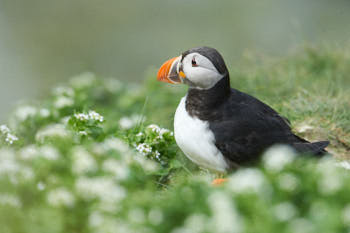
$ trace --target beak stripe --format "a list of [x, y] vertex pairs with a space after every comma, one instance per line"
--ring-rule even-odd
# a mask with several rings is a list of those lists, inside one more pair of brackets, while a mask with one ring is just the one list
[[182, 78], [186, 78], [186, 76], [184, 72], [182, 71], [180, 71], [179, 74]]

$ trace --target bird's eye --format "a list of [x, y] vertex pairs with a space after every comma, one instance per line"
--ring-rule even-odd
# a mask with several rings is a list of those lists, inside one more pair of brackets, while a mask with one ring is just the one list
[[198, 66], [194, 58], [192, 60], [192, 67], [197, 67]]

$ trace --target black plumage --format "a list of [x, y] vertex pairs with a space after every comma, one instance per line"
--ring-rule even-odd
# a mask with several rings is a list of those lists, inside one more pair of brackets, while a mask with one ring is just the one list
[[206, 47], [200, 47], [184, 52], [182, 58], [190, 53], [195, 52], [207, 57], [224, 77], [210, 89], [204, 89], [190, 88], [187, 95], [186, 102], [186, 111], [192, 116], [198, 117], [201, 120], [209, 122], [209, 127], [215, 137], [215, 145], [229, 162], [241, 164], [252, 161], [259, 157], [264, 150], [274, 144], [285, 144], [289, 145], [299, 152], [311, 154], [319, 156], [326, 153], [325, 148], [330, 142], [324, 141], [311, 143], [297, 136], [292, 132], [287, 119], [281, 116], [273, 109], [259, 100], [247, 94], [231, 88], [230, 83], [229, 73], [221, 55], [214, 49]]

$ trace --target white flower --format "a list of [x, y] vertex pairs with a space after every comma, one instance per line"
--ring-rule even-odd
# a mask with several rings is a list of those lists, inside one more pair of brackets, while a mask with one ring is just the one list
[[81, 113], [78, 113], [74, 114], [74, 117], [79, 120], [82, 121], [88, 121], [89, 119], [89, 115], [87, 114]]
[[159, 134], [156, 138], [156, 139], [161, 140], [163, 139], [163, 135], [168, 133], [172, 136], [171, 132], [172, 133], [171, 131], [170, 133], [170, 130], [163, 128], [155, 129], [157, 128], [152, 128], [152, 132], [153, 131]]
[[143, 132], [140, 132], [135, 135], [138, 137], [142, 137], [144, 135]]
[[60, 156], [60, 155], [57, 149], [49, 145], [45, 145], [41, 147], [40, 146], [40, 150], [39, 148], [42, 157], [48, 160], [57, 160]]
[[132, 128], [134, 125], [134, 121], [130, 118], [126, 117], [122, 117], [119, 121], [119, 125], [121, 129], [125, 129], [126, 130]]
[[155, 157], [157, 160], [161, 160], [160, 157], [160, 152], [156, 150], [154, 153]]
[[150, 154], [152, 151], [152, 147], [149, 145], [145, 143], [141, 143], [137, 145], [136, 150], [140, 153], [145, 156]]
[[79, 146], [72, 148], [73, 162], [72, 167], [72, 171], [76, 174], [84, 174], [90, 172], [96, 171], [97, 169], [97, 165], [95, 160], [84, 147], [80, 146]]
[[14, 176], [20, 171], [22, 167], [21, 166], [15, 159], [15, 154], [13, 150], [7, 149], [0, 149], [0, 177], [5, 175]]
[[334, 160], [330, 157], [325, 157], [321, 159], [318, 162], [316, 169], [321, 175], [321, 177], [317, 179], [318, 183], [318, 188], [319, 192], [326, 195], [335, 193], [336, 192], [341, 188], [344, 182], [343, 178], [340, 174], [341, 171]]
[[168, 135], [173, 136], [173, 132], [172, 132], [169, 130], [164, 128], [160, 128], [158, 125], [152, 124], [146, 127], [150, 129], [157, 134], [159, 135], [157, 136], [156, 137], [157, 140], [161, 140], [163, 139], [163, 135], [166, 134], [170, 134]]
[[8, 176], [10, 181], [14, 184], [17, 184], [19, 180], [22, 181], [28, 181], [33, 179], [34, 178], [34, 174], [33, 170], [29, 167], [27, 167], [22, 164], [17, 160], [16, 161], [16, 156], [15, 151], [8, 149], [0, 149], [0, 179], [4, 176]]
[[43, 108], [39, 110], [39, 113], [41, 117], [45, 118], [49, 116], [50, 116], [50, 111], [48, 109], [44, 108]]
[[265, 168], [271, 171], [278, 172], [284, 169], [284, 167], [292, 162], [295, 158], [295, 154], [293, 150], [288, 146], [282, 145], [277, 145], [270, 148], [265, 152], [263, 156], [263, 160]]
[[38, 190], [42, 191], [43, 190], [45, 189], [45, 184], [42, 182], [38, 182], [37, 185]]
[[323, 159], [318, 160], [318, 161], [316, 169], [321, 175], [325, 176], [336, 175], [338, 174], [340, 170], [339, 167], [339, 163], [336, 163], [336, 162], [332, 157], [328, 156], [324, 157], [321, 158]]
[[154, 225], [158, 225], [162, 222], [164, 217], [163, 218], [163, 214], [161, 210], [156, 208], [152, 208], [148, 214], [148, 219], [150, 223]]
[[146, 159], [146, 161], [141, 165], [143, 165], [143, 169], [147, 172], [155, 172], [158, 168], [157, 164], [154, 162], [148, 159]]
[[9, 149], [0, 149], [0, 178], [4, 176], [8, 176], [10, 180], [13, 184], [17, 184], [19, 179], [21, 179], [24, 181], [28, 181], [33, 179], [34, 178], [34, 174], [33, 170], [29, 167], [26, 167], [18, 162], [16, 159], [16, 155], [14, 151]]
[[209, 219], [206, 215], [202, 214], [194, 213], [187, 217], [184, 222], [184, 225], [176, 228], [170, 233], [200, 233], [207, 232], [209, 228], [214, 228], [209, 232], [218, 232], [215, 228], [215, 222], [214, 221]]
[[35, 116], [37, 112], [37, 109], [35, 107], [27, 105], [28, 106], [22, 106], [17, 108], [15, 112], [15, 114], [16, 118], [20, 120], [20, 121], [24, 121], [29, 118]]
[[85, 131], [79, 131], [78, 134], [82, 136], [87, 136], [89, 134]]
[[29, 181], [33, 180], [34, 176], [35, 178], [34, 170], [33, 172], [32, 168], [28, 167], [22, 167], [20, 171], [19, 172], [18, 176], [19, 176], [25, 180], [25, 181]]
[[143, 156], [139, 156], [136, 155], [129, 157], [130, 158], [126, 161], [129, 163], [135, 162], [136, 163], [143, 168], [145, 172], [151, 172], [149, 173], [155, 172], [158, 168], [158, 164], [154, 161]]
[[154, 132], [159, 133], [161, 129], [158, 125], [154, 124], [149, 125], [147, 128], [149, 128]]
[[6, 205], [19, 208], [20, 206], [21, 208], [22, 204], [20, 200], [17, 196], [11, 195], [13, 194], [0, 193], [0, 205]]
[[31, 160], [37, 157], [38, 153], [38, 150], [36, 146], [34, 145], [30, 145], [23, 147], [20, 151], [19, 155], [21, 159], [26, 160]]
[[212, 212], [212, 218], [210, 219], [211, 231], [221, 233], [236, 233], [243, 232], [243, 222], [239, 215], [237, 211], [233, 200], [229, 197], [227, 193], [219, 191], [215, 191], [209, 195], [208, 199], [208, 203]]
[[50, 205], [57, 207], [62, 206], [71, 207], [74, 205], [75, 199], [72, 193], [70, 192], [65, 188], [58, 188], [49, 192], [47, 196], [47, 200]]
[[262, 172], [257, 169], [249, 168], [245, 168], [247, 169], [240, 169], [232, 175], [229, 179], [229, 183], [228, 185], [233, 192], [241, 193], [244, 192], [259, 192], [259, 190], [263, 187], [266, 182], [265, 183], [265, 178]]
[[98, 227], [103, 223], [104, 219], [105, 216], [101, 213], [97, 211], [92, 212], [89, 216], [89, 225], [92, 227]]
[[130, 172], [128, 167], [126, 164], [122, 164], [122, 162], [112, 158], [105, 160], [102, 165], [102, 167], [104, 170], [109, 172], [113, 174], [117, 180], [122, 180], [128, 177], [129, 173]]
[[348, 161], [340, 161], [342, 162], [338, 162], [336, 165], [340, 167], [344, 168], [348, 170], [350, 170], [350, 162]]
[[74, 102], [72, 98], [70, 97], [63, 96], [59, 96], [54, 103], [54, 106], [59, 109], [61, 109], [67, 107], [73, 106]]
[[79, 120], [82, 121], [86, 121], [91, 120], [99, 122], [103, 122], [104, 121], [104, 117], [100, 115], [100, 114], [96, 112], [91, 110], [91, 111], [88, 112], [88, 114], [82, 113], [78, 113], [74, 114], [74, 117]]
[[73, 89], [69, 87], [59, 86], [60, 87], [56, 87], [53, 91], [53, 94], [57, 96], [66, 96], [70, 97], [74, 96], [74, 91]]
[[335, 193], [336, 192], [342, 188], [343, 182], [342, 177], [338, 176], [323, 176], [318, 179], [318, 188], [319, 192], [326, 195]]
[[187, 217], [184, 224], [185, 229], [189, 231], [191, 233], [200, 233], [205, 231], [205, 229], [207, 229], [208, 218], [203, 214], [199, 214], [195, 213]]
[[273, 211], [276, 218], [280, 221], [288, 221], [293, 218], [297, 214], [297, 210], [295, 206], [289, 202], [283, 202], [273, 207]]
[[[119, 220], [115, 217], [95, 210], [90, 214], [89, 219], [89, 225], [92, 229], [92, 232], [97, 233], [132, 233], [136, 232], [134, 227], [130, 226], [128, 222], [129, 221], [123, 221]], [[142, 231], [142, 233], [149, 233], [145, 231], [143, 226]]]
[[12, 143], [18, 140], [18, 139], [15, 135], [11, 134], [11, 132], [9, 128], [5, 125], [0, 125], [0, 133], [4, 135], [5, 137], [5, 142], [9, 143], [10, 144], [14, 144]]
[[5, 135], [9, 133], [10, 133], [10, 129], [5, 125], [0, 125], [0, 132]]
[[89, 114], [89, 118], [96, 121], [103, 122], [104, 118], [103, 116], [102, 116], [98, 113], [94, 111], [89, 111], [88, 116]]
[[295, 190], [299, 184], [299, 180], [298, 179], [295, 175], [288, 173], [284, 173], [278, 177], [278, 183], [281, 189], [285, 191], [290, 191], [290, 192]]
[[13, 144], [13, 142], [18, 140], [18, 139], [15, 135], [8, 133], [5, 139], [6, 142], [10, 144]]
[[101, 207], [108, 211], [115, 211], [116, 203], [122, 200], [126, 197], [126, 190], [115, 182], [112, 178], [106, 177], [96, 177], [94, 178], [80, 177], [76, 182], [75, 186], [76, 190], [80, 196], [87, 200], [90, 200], [96, 198], [101, 202]]
[[35, 137], [37, 141], [43, 142], [46, 138], [54, 137], [58, 137], [65, 138], [71, 135], [69, 133], [66, 129], [64, 125], [60, 124], [53, 124], [46, 126], [47, 127], [41, 129], [37, 132]]
[[40, 157], [44, 158], [48, 160], [57, 160], [59, 157], [60, 156], [58, 151], [54, 147], [47, 145], [45, 145], [41, 147], [37, 147], [34, 145], [29, 145], [25, 147], [23, 147], [20, 151], [20, 158], [24, 160], [31, 160]]
[[94, 74], [90, 72], [86, 72], [84, 73], [83, 73], [74, 77], [70, 80], [70, 83], [73, 87], [78, 88], [85, 88], [90, 86], [95, 82], [96, 78]]
[[161, 128], [159, 132], [159, 135], [162, 136], [165, 134], [171, 132], [167, 129], [163, 128]]

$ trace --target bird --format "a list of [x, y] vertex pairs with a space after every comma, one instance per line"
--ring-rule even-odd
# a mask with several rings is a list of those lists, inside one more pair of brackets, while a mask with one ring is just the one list
[[159, 69], [157, 76], [158, 81], [174, 84], [185, 84], [189, 87], [186, 95], [181, 99], [174, 116], [174, 134], [176, 143], [190, 160], [201, 167], [223, 174], [258, 160], [266, 149], [276, 144], [285, 144], [291, 147], [300, 154], [310, 154], [317, 157], [328, 153], [325, 149], [328, 145], [329, 141], [310, 142], [298, 136], [293, 133], [288, 119], [280, 115], [271, 107], [254, 97], [231, 87], [229, 72], [222, 56], [216, 49], [208, 47], [197, 47], [185, 51], [181, 55], [168, 60]]

